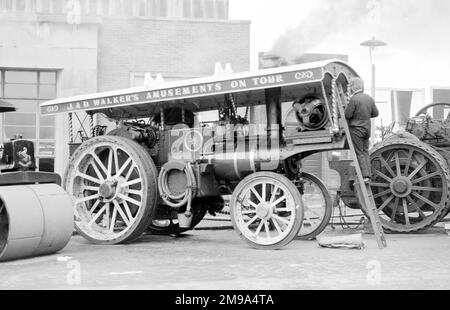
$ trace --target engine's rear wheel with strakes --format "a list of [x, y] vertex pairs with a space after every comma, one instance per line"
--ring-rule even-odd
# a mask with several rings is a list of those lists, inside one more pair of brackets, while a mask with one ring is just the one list
[[297, 235], [302, 225], [303, 219], [303, 203], [301, 195], [297, 188], [289, 179], [282, 175], [271, 172], [259, 172], [251, 175], [242, 180], [235, 189], [231, 198], [230, 203], [231, 218], [235, 230], [240, 236], [245, 241], [254, 248], [259, 249], [279, 249], [291, 242]]
[[73, 196], [75, 207], [75, 227], [80, 234], [88, 240], [98, 244], [114, 244], [130, 242], [139, 237], [147, 227], [154, 216], [157, 200], [157, 170], [151, 157], [143, 147], [134, 141], [122, 137], [110, 136], [99, 136], [91, 139], [82, 144], [72, 156], [64, 177], [64, 189]]
[[304, 211], [304, 218], [302, 227], [299, 232], [297, 239], [306, 240], [311, 240], [315, 238], [324, 231], [331, 219], [333, 206], [331, 197], [325, 184], [320, 179], [313, 175], [308, 173], [302, 173], [301, 176], [302, 180], [301, 184], [297, 184], [298, 189], [302, 195]]
[[417, 140], [403, 139], [390, 139], [375, 147], [371, 153], [371, 161], [373, 176], [371, 186], [375, 201], [380, 214], [380, 219], [384, 229], [393, 232], [403, 233], [420, 231], [432, 226], [441, 220], [448, 212], [450, 204], [450, 175], [448, 166], [446, 161], [438, 152], [428, 145]]

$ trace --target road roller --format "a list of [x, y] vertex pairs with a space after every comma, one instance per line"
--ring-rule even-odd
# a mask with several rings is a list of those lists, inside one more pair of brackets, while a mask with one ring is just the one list
[[[374, 146], [370, 151], [372, 174], [371, 186], [384, 230], [393, 233], [411, 233], [426, 230], [442, 220], [450, 212], [450, 174], [449, 170], [450, 158], [450, 114], [444, 115], [450, 111], [450, 103], [434, 103], [426, 106], [409, 119], [404, 127], [394, 131], [395, 123], [385, 130], [382, 141]], [[331, 167], [339, 172], [341, 176], [340, 198], [347, 207], [355, 209], [361, 208], [353, 190], [354, 170], [349, 165], [348, 161], [335, 160], [330, 163]], [[442, 117], [433, 117], [441, 113]]]
[[[247, 244], [256, 249], [279, 249], [295, 239], [312, 239], [323, 231], [330, 218], [332, 205], [329, 192], [323, 182], [315, 176], [304, 172], [302, 164], [308, 156], [322, 152], [346, 149], [346, 136], [339, 108], [345, 106], [349, 99], [348, 82], [359, 75], [347, 63], [337, 60], [319, 62], [266, 69], [254, 72], [216, 74], [210, 77], [168, 82], [158, 79], [141, 87], [57, 99], [42, 103], [40, 109], [42, 116], [64, 114], [69, 124], [69, 141], [73, 151], [63, 178], [63, 187], [73, 197], [75, 206], [75, 227], [82, 236], [96, 244], [118, 244], [131, 242], [146, 232], [158, 234], [178, 234], [192, 229], [199, 224], [207, 213], [213, 215], [223, 212], [225, 205], [229, 206], [234, 229]], [[74, 123], [85, 118], [89, 120], [82, 138], [73, 132]]]
[[[61, 188], [61, 177], [56, 173], [37, 172], [34, 154], [34, 142], [18, 138], [0, 144], [0, 262], [55, 253], [63, 249], [69, 241], [73, 231], [73, 213], [72, 198]], [[14, 106], [4, 101], [0, 101], [0, 113], [11, 112], [16, 110]]]

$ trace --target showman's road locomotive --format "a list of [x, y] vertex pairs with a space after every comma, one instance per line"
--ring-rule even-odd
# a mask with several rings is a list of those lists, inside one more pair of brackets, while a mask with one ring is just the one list
[[[232, 195], [229, 204], [233, 225], [242, 238], [253, 247], [273, 249], [282, 247], [299, 235], [303, 238], [312, 238], [324, 229], [330, 217], [331, 206], [329, 193], [321, 181], [315, 177], [302, 172], [301, 160], [315, 153], [346, 148], [346, 140], [338, 105], [345, 106], [349, 97], [347, 91], [348, 81], [358, 73], [342, 61], [327, 61], [307, 64], [268, 69], [253, 73], [241, 73], [159, 84], [136, 88], [54, 100], [41, 105], [41, 114], [68, 113], [70, 125], [75, 114], [85, 113], [92, 119], [97, 112], [118, 123], [116, 128], [106, 134], [92, 125], [90, 132], [92, 137], [84, 141], [72, 155], [64, 177], [64, 187], [75, 199], [75, 228], [88, 240], [101, 244], [114, 244], [132, 241], [146, 230], [161, 233], [177, 233], [191, 229], [200, 222], [207, 212], [214, 214], [222, 211], [226, 203], [223, 197]], [[292, 109], [286, 122], [282, 123], [282, 103], [288, 103]], [[213, 121], [201, 121], [200, 116], [208, 112], [215, 115]], [[249, 114], [259, 118], [249, 120]]]
[[[392, 131], [395, 123], [385, 132], [383, 141], [375, 146], [371, 151], [371, 161], [373, 176], [371, 185], [377, 207], [380, 211], [380, 219], [385, 230], [398, 233], [416, 232], [429, 228], [444, 218], [450, 212], [450, 174], [449, 170], [450, 158], [450, 114], [442, 119], [434, 119], [429, 112], [449, 112], [450, 103], [434, 103], [423, 108], [415, 116], [408, 120], [406, 127], [396, 133]], [[331, 162], [331, 167], [340, 172], [342, 185], [340, 195], [345, 205], [351, 208], [360, 208], [359, 204], [349, 180], [354, 178], [354, 170], [349, 168], [349, 163], [344, 161]]]

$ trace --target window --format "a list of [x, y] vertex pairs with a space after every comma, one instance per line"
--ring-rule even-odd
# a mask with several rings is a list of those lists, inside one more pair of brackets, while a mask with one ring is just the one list
[[52, 71], [34, 71], [12, 70], [0, 70], [0, 91], [0, 98], [12, 103], [17, 108], [17, 112], [5, 113], [1, 116], [3, 121], [2, 136], [2, 140], [7, 140], [19, 136], [34, 142], [37, 161], [38, 166], [41, 171], [53, 171], [55, 151], [55, 120], [54, 116], [48, 116], [44, 117], [39, 115], [39, 103], [56, 98], [56, 72]]

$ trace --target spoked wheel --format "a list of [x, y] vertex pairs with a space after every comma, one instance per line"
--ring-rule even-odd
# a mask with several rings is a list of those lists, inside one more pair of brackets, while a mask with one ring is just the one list
[[4, 204], [3, 200], [0, 200], [0, 253], [1, 255], [5, 247], [8, 239], [9, 227], [9, 216], [7, 212], [7, 210]]
[[245, 241], [251, 246], [257, 249], [279, 249], [291, 242], [297, 235], [301, 227], [303, 219], [303, 204], [301, 194], [293, 183], [287, 178], [279, 174], [268, 172], [259, 172], [251, 175], [241, 181], [234, 191], [230, 203], [231, 218], [235, 230], [240, 236]]
[[298, 235], [297, 239], [306, 240], [311, 240], [315, 238], [324, 231], [331, 219], [333, 204], [328, 190], [324, 183], [318, 178], [313, 175], [306, 173], [302, 173], [302, 182], [296, 185], [302, 195], [304, 211], [304, 215], [303, 224]]
[[432, 148], [425, 144], [415, 140], [388, 140], [387, 142], [375, 148], [371, 155], [372, 170], [374, 178], [371, 184], [372, 190], [376, 204], [380, 212], [380, 218], [384, 228], [393, 232], [405, 233], [423, 230], [434, 225], [444, 217], [449, 207], [450, 179], [448, 165], [442, 156]]
[[150, 156], [145, 149], [135, 142], [126, 138], [111, 136], [101, 136], [88, 140], [75, 152], [65, 173], [64, 186], [67, 192], [74, 196], [75, 206], [75, 227], [82, 236], [91, 241], [98, 244], [115, 244], [133, 241], [141, 235], [153, 217], [157, 200], [157, 171]]

